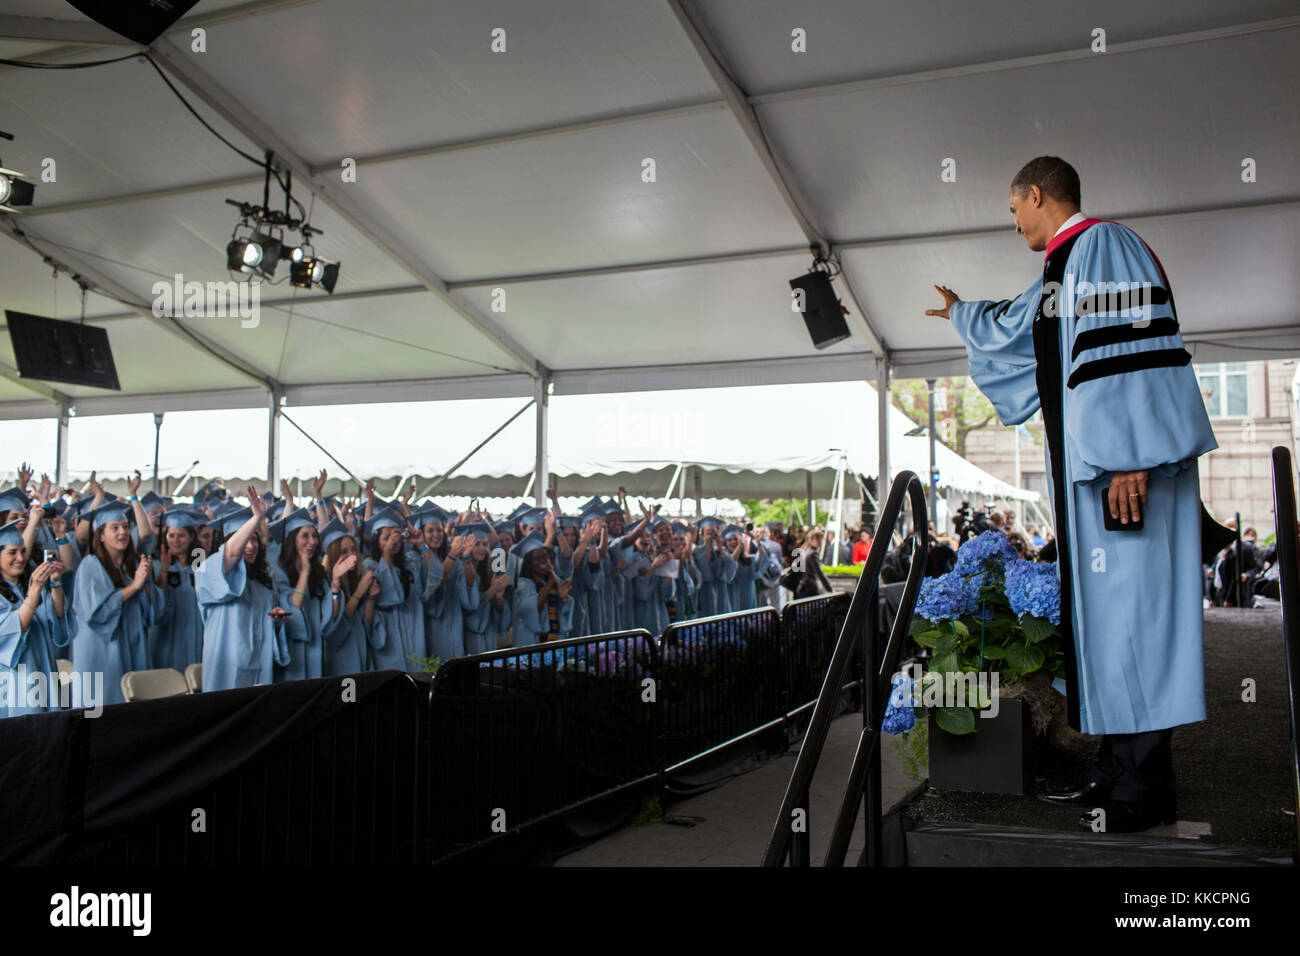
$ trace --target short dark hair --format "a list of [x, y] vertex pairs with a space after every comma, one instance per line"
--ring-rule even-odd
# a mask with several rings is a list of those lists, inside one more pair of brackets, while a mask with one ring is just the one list
[[1038, 186], [1041, 192], [1059, 202], [1068, 203], [1077, 207], [1081, 205], [1081, 188], [1078, 173], [1067, 161], [1054, 156], [1040, 156], [1026, 163], [1012, 180], [1011, 189], [1017, 196], [1026, 194], [1030, 186]]

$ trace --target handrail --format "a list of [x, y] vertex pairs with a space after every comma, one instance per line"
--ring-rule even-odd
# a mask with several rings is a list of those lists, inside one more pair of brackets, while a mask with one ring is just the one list
[[[1279, 595], [1282, 607], [1284, 650], [1286, 659], [1290, 708], [1292, 780], [1296, 814], [1297, 840], [1293, 858], [1300, 863], [1300, 748], [1300, 631], [1300, 543], [1298, 539], [1296, 494], [1294, 484], [1295, 472], [1289, 450], [1283, 445], [1272, 449], [1277, 552], [1276, 557], [1279, 573]], [[1240, 564], [1236, 575], [1240, 579]]]
[[[833, 708], [854, 651], [862, 640], [867, 613], [876, 613], [876, 603], [870, 599], [878, 590], [878, 579], [906, 493], [911, 502], [914, 528], [912, 557], [908, 578], [883, 659], [876, 667], [874, 648], [864, 647], [868, 663], [864, 671], [870, 679], [864, 680], [864, 728], [855, 756], [845, 800], [831, 838], [843, 837], [844, 847], [848, 847], [844, 824], [847, 815], [847, 830], [852, 828], [867, 766], [878, 746], [878, 731], [889, 695], [881, 692], [881, 677], [887, 680], [903, 644], [900, 634], [905, 634], [924, 572], [929, 543], [928, 518], [923, 487], [914, 472], [903, 471], [894, 478], [886, 504], [881, 512], [876, 534], [854, 593], [773, 829], [762, 865], [768, 867], [780, 866], [789, 852], [794, 865], [807, 865], [807, 820], [798, 845], [791, 850], [795, 835], [792, 825], [794, 810], [802, 808], [807, 813], [807, 795], [828, 734]], [[879, 822], [867, 821], [874, 828]]]

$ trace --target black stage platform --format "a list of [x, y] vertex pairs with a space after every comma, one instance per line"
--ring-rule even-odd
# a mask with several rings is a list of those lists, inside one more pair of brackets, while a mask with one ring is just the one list
[[[1173, 743], [1178, 792], [1178, 823], [1136, 835], [1096, 834], [1078, 827], [1079, 810], [1054, 806], [1030, 796], [1011, 796], [919, 789], [885, 821], [896, 864], [905, 850], [906, 865], [1225, 865], [1293, 863], [1296, 828], [1290, 770], [1288, 699], [1279, 609], [1212, 609], [1205, 610], [1205, 664], [1208, 720], [1176, 729]], [[1040, 789], [1057, 789], [1081, 780], [1095, 754], [1098, 738], [1079, 736], [1079, 747], [1041, 766]], [[1245, 703], [1243, 681], [1254, 680], [1254, 701]]]

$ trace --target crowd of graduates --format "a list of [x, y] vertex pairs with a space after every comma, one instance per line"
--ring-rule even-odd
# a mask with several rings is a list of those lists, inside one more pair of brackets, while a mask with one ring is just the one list
[[[103, 673], [103, 703], [122, 702], [121, 678], [126, 672], [202, 664], [202, 688], [212, 690], [381, 669], [428, 669], [436, 660], [639, 627], [658, 635], [670, 622], [752, 608], [778, 594], [783, 552], [772, 531], [706, 517], [690, 523], [668, 520], [643, 504], [634, 515], [622, 490], [610, 499], [592, 498], [575, 514], [563, 514], [553, 494], [549, 509], [523, 504], [498, 520], [472, 505], [463, 514], [413, 502], [413, 486], [402, 500], [381, 501], [370, 483], [357, 501], [321, 496], [328, 476], [322, 471], [310, 500], [296, 502], [286, 481], [279, 497], [249, 487], [242, 503], [217, 486], [204, 487], [189, 504], [140, 490], [140, 476], [128, 480], [125, 500], [106, 492], [92, 476], [86, 495], [55, 488], [23, 466], [16, 486], [0, 492], [0, 675], [55, 674], [57, 659], [69, 659], [76, 674]], [[15, 693], [8, 678], [0, 717], [46, 709]]]

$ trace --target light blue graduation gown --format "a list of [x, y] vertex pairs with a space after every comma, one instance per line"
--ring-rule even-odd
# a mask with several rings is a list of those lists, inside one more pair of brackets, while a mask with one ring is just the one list
[[646, 630], [652, 635], [659, 636], [668, 623], [668, 617], [666, 603], [672, 593], [672, 579], [661, 575], [657, 575], [652, 571], [645, 574], [638, 573], [629, 583], [632, 591], [633, 619], [633, 627]]
[[602, 592], [606, 584], [606, 577], [603, 572], [599, 559], [594, 563], [588, 560], [588, 554], [584, 553], [582, 560], [572, 565], [572, 585], [570, 596], [574, 598], [573, 636], [589, 636], [601, 633], [600, 627]]
[[293, 585], [283, 568], [277, 565], [272, 569], [272, 579], [275, 585], [276, 604], [290, 614], [283, 623], [290, 660], [285, 666], [276, 669], [275, 681], [320, 678], [324, 673], [325, 631], [337, 623], [333, 614], [334, 602], [331, 590], [327, 582], [322, 596], [313, 595], [309, 590], [300, 609], [293, 602]]
[[736, 576], [738, 565], [735, 559], [721, 546], [710, 555], [706, 545], [698, 545], [694, 553], [694, 563], [700, 576], [699, 597], [699, 616], [710, 616], [731, 612], [731, 598], [729, 586]]
[[[548, 610], [537, 606], [538, 590], [534, 581], [521, 577], [515, 587], [513, 607], [513, 647], [519, 647], [548, 641], [549, 630]], [[559, 622], [560, 637], [571, 630], [574, 600], [570, 593], [560, 605]]]
[[202, 687], [205, 692], [247, 687], [273, 683], [275, 666], [284, 667], [291, 661], [283, 627], [269, 616], [275, 601], [274, 591], [249, 578], [246, 561], [241, 557], [227, 574], [223, 568], [223, 550], [218, 550], [204, 561], [196, 575], [195, 588], [204, 624], [203, 665]]
[[[1171, 292], [1158, 262], [1140, 239], [1121, 224], [1101, 223], [1088, 226], [1068, 245], [1049, 246], [1047, 277], [1061, 273], [1060, 288], [1046, 287], [1060, 302], [1057, 404], [1061, 411], [1061, 477], [1065, 515], [1054, 505], [1055, 526], [1066, 531], [1070, 569], [1071, 611], [1080, 730], [1091, 734], [1148, 732], [1205, 719], [1203, 668], [1199, 489], [1197, 457], [1217, 447], [1192, 366], [1178, 356], [1182, 346], [1172, 302], [1151, 306], [1146, 315], [1128, 309], [1085, 313], [1079, 307], [1099, 282], [1144, 282]], [[1034, 321], [1045, 280], [1041, 278], [1015, 301], [955, 303], [950, 310], [951, 322], [967, 346], [973, 379], [990, 399], [1004, 424], [1022, 423], [1040, 406], [1034, 346]], [[1100, 496], [1116, 471], [1149, 470], [1148, 498], [1141, 531], [1106, 531]]]
[[477, 595], [476, 607], [463, 611], [463, 638], [465, 654], [471, 655], [497, 650], [502, 619], [502, 610], [497, 607], [496, 599], [488, 598], [476, 577], [473, 587], [467, 589], [467, 594], [471, 596]]
[[[62, 649], [70, 645], [73, 635], [69, 612], [70, 602], [65, 594], [65, 614], [61, 619], [55, 616], [50, 593], [44, 593], [27, 630], [22, 630], [19, 609], [27, 594], [17, 594], [18, 587], [0, 583], [0, 587], [9, 587], [9, 595], [19, 598], [13, 603], [0, 594], [0, 692], [8, 697], [0, 700], [0, 718], [11, 717], [57, 709], [59, 704], [59, 687], [56, 662]], [[38, 679], [43, 687], [44, 706], [36, 687]], [[44, 674], [44, 678], [32, 679], [34, 674]]]
[[168, 586], [162, 590], [163, 607], [152, 632], [151, 660], [155, 668], [171, 667], [184, 673], [188, 665], [202, 661], [203, 625], [194, 582], [196, 572], [174, 561], [168, 571]]
[[423, 607], [426, 613], [428, 640], [428, 655], [444, 661], [476, 652], [468, 650], [465, 615], [478, 610], [480, 593], [477, 577], [471, 586], [464, 578], [464, 558], [454, 564], [449, 580], [445, 578], [441, 560], [435, 556], [430, 563], [424, 589]]
[[74, 596], [76, 632], [73, 642], [72, 659], [75, 670], [84, 673], [103, 673], [104, 704], [124, 703], [120, 680], [126, 672], [151, 669], [148, 653], [148, 635], [155, 619], [163, 610], [163, 597], [151, 581], [125, 601], [98, 558], [90, 554], [79, 566]]
[[365, 621], [365, 598], [360, 602], [352, 615], [347, 614], [346, 607], [350, 596], [346, 579], [341, 584], [340, 616], [325, 627], [323, 634], [325, 642], [324, 676], [339, 676], [364, 672], [366, 668], [368, 650], [374, 639], [375, 627]]
[[737, 561], [733, 558], [736, 565], [735, 577], [727, 584], [730, 608], [732, 612], [751, 609], [758, 606], [756, 583], [762, 575], [767, 564], [768, 556], [766, 550], [758, 543], [755, 551], [747, 556], [748, 561]]
[[416, 666], [415, 658], [426, 657], [424, 608], [422, 600], [422, 585], [424, 577], [418, 552], [405, 548], [398, 559], [413, 575], [413, 582], [404, 594], [397, 563], [392, 566], [385, 561], [368, 558], [363, 562], [363, 570], [373, 570], [381, 588], [376, 600], [376, 623], [383, 629], [373, 635], [374, 665], [376, 670], [392, 669], [406, 671]]

